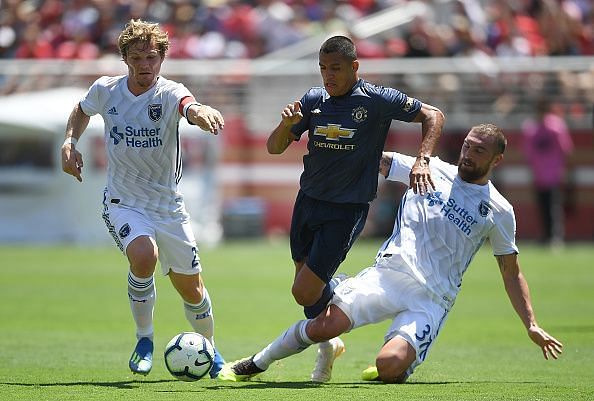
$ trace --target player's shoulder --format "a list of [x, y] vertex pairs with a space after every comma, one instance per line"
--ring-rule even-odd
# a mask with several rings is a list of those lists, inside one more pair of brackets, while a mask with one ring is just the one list
[[360, 79], [357, 85], [359, 90], [363, 91], [368, 95], [373, 96], [384, 97], [388, 93], [401, 93], [399, 90], [391, 87], [388, 87], [370, 82], [363, 79]]
[[176, 101], [181, 99], [187, 96], [191, 96], [190, 91], [183, 84], [176, 81], [165, 78], [163, 76], [159, 76], [156, 86], [155, 96], [156, 95], [163, 93], [168, 95], [172, 101]]
[[513, 213], [513, 206], [497, 189], [490, 180], [488, 184], [489, 188], [489, 194], [492, 204], [496, 205], [498, 210], [504, 213]]
[[304, 97], [307, 98], [316, 98], [325, 97], [329, 96], [326, 90], [322, 87], [317, 86], [313, 86], [305, 93]]
[[305, 110], [312, 109], [319, 106], [324, 101], [329, 98], [329, 95], [324, 88], [315, 86], [309, 89], [303, 96], [301, 100], [302, 105]]
[[437, 156], [432, 156], [429, 164], [431, 169], [436, 169], [445, 175], [453, 179], [457, 175], [458, 171], [458, 167], [456, 165], [441, 159]]
[[160, 75], [157, 81], [157, 86], [162, 87], [167, 87], [176, 88], [181, 87], [184, 85], [176, 81], [169, 79], [166, 78]]
[[380, 92], [385, 89], [386, 89], [386, 87], [378, 84], [373, 83], [363, 79], [359, 79], [357, 86], [358, 86], [362, 89], [369, 92]]

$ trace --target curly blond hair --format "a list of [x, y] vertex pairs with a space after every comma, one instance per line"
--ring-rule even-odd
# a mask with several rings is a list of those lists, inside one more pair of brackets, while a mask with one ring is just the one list
[[159, 24], [143, 21], [139, 19], [131, 19], [126, 25], [125, 29], [120, 33], [118, 40], [118, 46], [121, 56], [125, 60], [127, 56], [129, 47], [138, 42], [145, 42], [150, 43], [156, 46], [161, 57], [164, 58], [169, 48], [169, 41], [168, 34], [160, 28]]

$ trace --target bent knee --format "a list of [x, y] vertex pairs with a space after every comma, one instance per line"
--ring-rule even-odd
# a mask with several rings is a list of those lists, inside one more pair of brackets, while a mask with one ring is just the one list
[[321, 293], [320, 291], [313, 291], [310, 289], [305, 288], [294, 283], [292, 287], [292, 294], [295, 300], [299, 305], [304, 306], [309, 306], [313, 305], [320, 299]]
[[410, 362], [395, 355], [385, 356], [380, 355], [376, 359], [376, 365], [380, 379], [386, 383], [404, 383], [408, 376], [407, 371], [411, 364]]

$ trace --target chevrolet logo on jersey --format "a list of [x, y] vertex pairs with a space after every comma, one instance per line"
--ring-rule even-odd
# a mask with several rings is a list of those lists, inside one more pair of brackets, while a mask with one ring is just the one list
[[323, 136], [327, 138], [328, 140], [337, 141], [341, 138], [352, 138], [357, 130], [355, 129], [341, 128], [341, 124], [327, 124], [327, 126], [316, 126], [314, 131], [314, 135]]

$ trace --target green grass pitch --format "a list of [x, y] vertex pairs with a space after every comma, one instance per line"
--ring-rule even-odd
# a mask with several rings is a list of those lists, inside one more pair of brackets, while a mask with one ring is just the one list
[[[0, 400], [193, 400], [297, 400], [565, 400], [594, 400], [594, 244], [570, 245], [556, 252], [526, 244], [520, 244], [520, 261], [531, 288], [533, 303], [540, 324], [565, 344], [563, 356], [557, 361], [545, 361], [539, 349], [529, 340], [504, 291], [496, 263], [487, 246], [479, 252], [466, 274], [460, 297], [426, 361], [404, 386], [361, 382], [360, 371], [374, 361], [388, 323], [362, 328], [344, 336], [348, 351], [336, 361], [331, 383], [315, 386], [308, 381], [317, 348], [312, 347], [301, 354], [276, 363], [256, 380], [244, 383], [230, 383], [207, 379], [192, 383], [179, 382], [169, 375], [163, 363], [163, 347], [176, 333], [189, 330], [180, 301], [166, 277], [157, 277], [157, 304], [155, 312], [156, 348], [153, 372], [147, 377], [132, 376], [127, 365], [135, 340], [126, 291], [127, 264], [115, 248], [24, 247], [0, 246]], [[200, 250], [205, 279], [214, 303], [217, 346], [229, 361], [255, 353], [303, 315], [289, 295], [293, 272], [286, 238], [273, 241], [229, 242], [215, 248]], [[340, 270], [354, 274], [371, 263], [381, 239], [357, 242]]]

